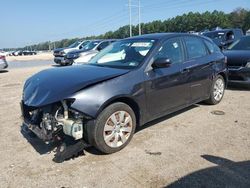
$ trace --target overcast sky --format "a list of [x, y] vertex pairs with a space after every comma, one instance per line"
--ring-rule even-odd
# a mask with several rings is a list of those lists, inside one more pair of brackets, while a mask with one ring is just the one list
[[[128, 9], [127, 5], [129, 0], [43, 0], [2, 0], [0, 4], [1, 8], [0, 13], [1, 22], [0, 31], [0, 48], [15, 47], [22, 47], [26, 45], [34, 44], [39, 42], [60, 40], [64, 38], [83, 37], [85, 36], [101, 34], [111, 30], [114, 30], [129, 23]], [[146, 22], [156, 20], [164, 20], [190, 11], [201, 12], [219, 10], [229, 13], [238, 7], [250, 8], [250, 0], [141, 0], [142, 22]], [[138, 0], [132, 0], [132, 4], [135, 5], [132, 10], [133, 24], [138, 24], [137, 10]]]

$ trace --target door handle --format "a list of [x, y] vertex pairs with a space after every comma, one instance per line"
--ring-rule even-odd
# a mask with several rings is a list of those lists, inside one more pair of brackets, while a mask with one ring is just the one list
[[180, 72], [183, 73], [188, 73], [190, 71], [189, 68], [185, 68]]

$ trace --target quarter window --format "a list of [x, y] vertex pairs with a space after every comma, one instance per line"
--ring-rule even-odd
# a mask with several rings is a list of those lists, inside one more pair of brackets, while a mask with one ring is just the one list
[[221, 51], [220, 50], [218, 46], [211, 42], [206, 40], [204, 40], [205, 43], [208, 48], [210, 53], [213, 53]]
[[194, 37], [185, 37], [185, 41], [188, 55], [189, 59], [192, 59], [202, 57], [207, 55], [207, 52], [204, 44], [201, 39]]
[[158, 54], [157, 54], [155, 59], [162, 58], [170, 59], [172, 64], [177, 63], [182, 63], [184, 59], [184, 55], [182, 47], [182, 44], [179, 38], [173, 38], [168, 40], [161, 46], [161, 48], [159, 50]]

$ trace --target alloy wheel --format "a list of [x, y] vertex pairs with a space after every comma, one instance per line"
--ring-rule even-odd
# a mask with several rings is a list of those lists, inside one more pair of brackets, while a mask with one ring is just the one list
[[121, 146], [126, 143], [126, 142], [129, 138], [132, 132], [133, 128], [133, 123], [131, 115], [128, 112], [124, 111], [119, 111], [115, 112], [110, 116], [106, 122], [104, 127], [103, 134], [104, 140], [107, 145], [112, 148], [116, 148]]
[[222, 99], [224, 92], [225, 86], [224, 81], [220, 78], [219, 78], [215, 81], [214, 85], [214, 89], [213, 92], [214, 98], [216, 101], [220, 101]]

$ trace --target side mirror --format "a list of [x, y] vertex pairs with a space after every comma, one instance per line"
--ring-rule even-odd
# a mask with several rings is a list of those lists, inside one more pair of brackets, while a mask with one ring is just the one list
[[159, 58], [157, 59], [156, 59], [152, 65], [153, 68], [165, 68], [170, 67], [171, 63], [171, 60], [168, 58]]
[[82, 49], [83, 47], [84, 46], [79, 46], [79, 49]]

